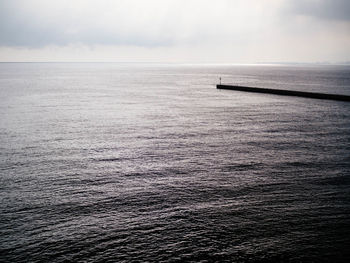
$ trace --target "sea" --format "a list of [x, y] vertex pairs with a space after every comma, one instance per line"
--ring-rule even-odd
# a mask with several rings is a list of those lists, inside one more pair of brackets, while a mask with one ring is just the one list
[[350, 65], [247, 65], [124, 63], [0, 63], [0, 262], [350, 262], [350, 103], [346, 102], [215, 89], [217, 83], [240, 85], [350, 95]]

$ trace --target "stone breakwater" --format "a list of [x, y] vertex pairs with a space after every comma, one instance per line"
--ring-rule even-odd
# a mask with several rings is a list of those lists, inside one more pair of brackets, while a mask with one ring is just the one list
[[249, 92], [262, 93], [281, 95], [288, 96], [294, 96], [311, 98], [318, 99], [334, 100], [341, 101], [350, 101], [350, 96], [346, 95], [331, 94], [319, 93], [310, 92], [298, 91], [289, 90], [275, 89], [263, 88], [251, 87], [232, 85], [223, 85], [219, 84], [218, 86], [217, 84], [217, 89], [223, 89], [241, 91]]

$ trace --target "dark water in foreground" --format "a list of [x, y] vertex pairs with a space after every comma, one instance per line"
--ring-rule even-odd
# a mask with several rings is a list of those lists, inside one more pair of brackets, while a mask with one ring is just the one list
[[350, 103], [219, 90], [214, 89], [220, 75], [227, 82], [254, 86], [346, 94], [350, 95], [350, 67], [213, 66], [114, 64], [10, 64], [2, 63], [0, 70], [0, 262], [7, 262], [169, 262], [183, 261], [208, 262], [349, 262], [350, 256]]

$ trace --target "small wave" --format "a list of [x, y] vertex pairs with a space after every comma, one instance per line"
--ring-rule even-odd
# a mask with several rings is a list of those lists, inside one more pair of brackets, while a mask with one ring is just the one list
[[114, 157], [116, 158], [104, 158], [98, 159], [95, 161], [102, 162], [110, 162], [121, 161], [122, 159], [123, 158], [118, 158]]

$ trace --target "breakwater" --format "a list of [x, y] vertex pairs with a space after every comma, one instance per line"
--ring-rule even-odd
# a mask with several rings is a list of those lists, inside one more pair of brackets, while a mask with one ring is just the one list
[[344, 101], [350, 101], [350, 96], [346, 95], [331, 94], [319, 93], [309, 92], [299, 91], [287, 90], [275, 89], [263, 88], [251, 87], [232, 85], [226, 85], [218, 84], [216, 89], [223, 89], [241, 91], [250, 92], [271, 94], [289, 96], [294, 96], [310, 98], [319, 99], [331, 100]]

